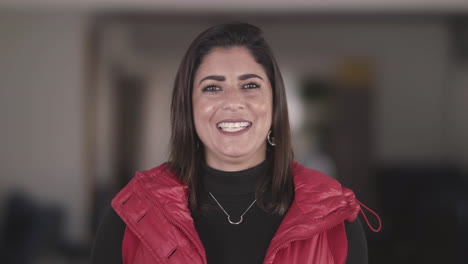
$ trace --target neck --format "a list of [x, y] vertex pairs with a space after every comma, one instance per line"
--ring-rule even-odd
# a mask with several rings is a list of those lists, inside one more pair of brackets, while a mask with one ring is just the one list
[[259, 178], [265, 173], [267, 165], [267, 161], [265, 159], [264, 161], [250, 168], [244, 170], [236, 171], [223, 171], [212, 168], [205, 164], [203, 164], [202, 169], [203, 180], [205, 187], [206, 191], [224, 195], [234, 194], [237, 195], [241, 194], [254, 193], [256, 188], [256, 184]]

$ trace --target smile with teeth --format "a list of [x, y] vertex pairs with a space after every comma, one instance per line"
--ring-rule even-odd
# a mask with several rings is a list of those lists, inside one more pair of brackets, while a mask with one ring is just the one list
[[246, 128], [250, 126], [252, 124], [249, 122], [222, 122], [217, 125], [219, 129], [220, 129], [226, 132], [236, 132]]

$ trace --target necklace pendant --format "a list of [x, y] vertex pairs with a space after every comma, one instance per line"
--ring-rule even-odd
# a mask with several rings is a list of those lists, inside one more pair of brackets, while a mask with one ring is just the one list
[[256, 202], [257, 200], [256, 198], [250, 205], [244, 212], [240, 217], [240, 220], [237, 222], [235, 222], [231, 221], [230, 216], [222, 206], [217, 200], [211, 192], [209, 192], [210, 195], [217, 204], [228, 218], [228, 222], [231, 224], [235, 225], [239, 225], [243, 220], [243, 215], [245, 215]]
[[230, 224], [237, 225], [241, 223], [242, 223], [243, 219], [243, 216], [240, 216], [240, 220], [237, 222], [235, 222], [231, 221], [230, 216], [228, 216], [228, 220]]

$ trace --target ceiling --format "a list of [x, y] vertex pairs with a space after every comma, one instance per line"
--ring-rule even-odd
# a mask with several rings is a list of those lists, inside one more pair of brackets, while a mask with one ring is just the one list
[[193, 12], [214, 12], [212, 11], [235, 12], [243, 11], [250, 12], [296, 12], [298, 11], [307, 12], [401, 12], [422, 13], [447, 12], [464, 13], [468, 12], [468, 0], [238, 0], [232, 1], [210, 0], [0, 0], [0, 9], [29, 10], [62, 10], [85, 11], [110, 11], [114, 10], [123, 11], [138, 11], [138, 10], [163, 12], [168, 11]]

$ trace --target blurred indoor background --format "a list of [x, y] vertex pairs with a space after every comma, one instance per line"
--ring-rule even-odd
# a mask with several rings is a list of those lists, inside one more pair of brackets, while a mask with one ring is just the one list
[[[188, 1], [152, 0], [125, 1], [121, 0], [64, 1], [56, 0], [1, 0], [0, 5], [0, 255], [1, 263], [25, 264], [87, 263], [97, 226], [113, 195], [129, 181], [136, 171], [152, 168], [166, 160], [170, 135], [169, 111], [172, 85], [178, 65], [189, 44], [200, 31], [216, 23], [235, 21], [250, 22], [262, 28], [276, 56], [286, 83], [297, 160], [337, 178], [345, 185], [354, 189], [359, 200], [376, 210], [384, 220], [381, 233], [367, 232], [370, 263], [468, 263], [468, 0], [401, 0], [283, 1], [241, 0], [223, 3], [213, 0]], [[372, 225], [377, 226], [375, 218], [369, 215]]]

